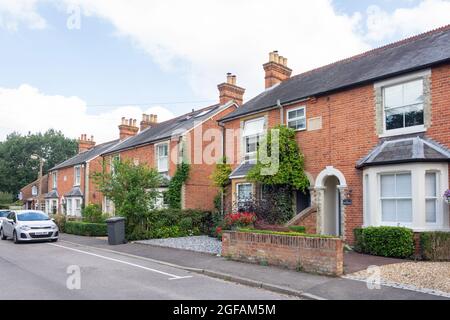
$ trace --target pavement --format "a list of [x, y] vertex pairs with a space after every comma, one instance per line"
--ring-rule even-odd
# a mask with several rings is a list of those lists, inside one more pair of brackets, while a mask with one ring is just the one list
[[[126, 256], [121, 253], [99, 249], [94, 246], [87, 247], [82, 245], [61, 241], [54, 243], [29, 243], [16, 245], [11, 241], [0, 241], [0, 300], [98, 300], [120, 300], [133, 299], [158, 300], [162, 299], [173, 300], [227, 300], [231, 299], [244, 300], [271, 300], [300, 299], [288, 295], [243, 285], [210, 277], [179, 268], [154, 262], [141, 257]], [[62, 236], [74, 241], [83, 239]]]
[[[224, 279], [231, 282], [243, 284], [250, 287], [262, 288], [277, 293], [282, 293], [307, 299], [354, 300], [439, 300], [447, 298], [425, 293], [386, 286], [382, 286], [378, 289], [369, 289], [366, 282], [349, 279], [330, 277], [293, 271], [270, 266], [264, 266], [232, 261], [218, 256], [176, 249], [133, 243], [115, 246], [108, 246], [106, 239], [101, 239], [62, 234], [60, 243], [66, 245], [74, 245], [91, 247], [108, 252], [114, 252], [129, 257], [139, 257], [164, 266], [169, 266], [216, 278]], [[351, 271], [357, 271], [372, 264], [380, 264], [395, 263], [396, 259], [375, 258], [364, 262], [364, 257], [356, 255], [352, 257], [357, 263], [353, 263], [350, 267]]]

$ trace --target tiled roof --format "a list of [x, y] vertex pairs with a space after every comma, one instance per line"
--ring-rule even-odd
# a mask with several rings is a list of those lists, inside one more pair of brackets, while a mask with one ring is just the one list
[[254, 164], [245, 162], [240, 165], [230, 174], [229, 178], [232, 179], [240, 178], [245, 177], [250, 170], [252, 168], [256, 165]]
[[101, 144], [97, 145], [91, 149], [87, 151], [80, 153], [69, 159], [57, 165], [49, 170], [52, 171], [81, 164], [100, 155], [106, 151], [111, 148], [119, 142], [119, 140], [114, 140]]
[[59, 198], [59, 194], [58, 194], [57, 190], [53, 190], [51, 191], [45, 195], [45, 198], [50, 199]]
[[430, 66], [450, 61], [450, 25], [369, 51], [356, 56], [297, 75], [265, 91], [247, 102], [240, 108], [224, 117], [221, 121], [228, 121], [249, 114], [275, 108], [279, 99], [282, 104], [293, 102], [362, 84], [413, 71], [423, 69]]
[[194, 125], [207, 119], [216, 111], [217, 111], [222, 107], [226, 107], [232, 105], [232, 101], [223, 106], [217, 104], [188, 113], [148, 128], [135, 136], [123, 141], [107, 151], [103, 152], [103, 154], [110, 154], [135, 147], [168, 139], [175, 135], [179, 135], [194, 127]]
[[78, 186], [74, 187], [69, 191], [69, 192], [64, 195], [64, 197], [83, 197], [83, 194], [81, 190]]
[[407, 136], [395, 137], [381, 140], [379, 144], [365, 157], [357, 163], [357, 168], [361, 168], [369, 166], [388, 164], [415, 162], [450, 162], [450, 151], [445, 147], [432, 140], [421, 135], [411, 135]]

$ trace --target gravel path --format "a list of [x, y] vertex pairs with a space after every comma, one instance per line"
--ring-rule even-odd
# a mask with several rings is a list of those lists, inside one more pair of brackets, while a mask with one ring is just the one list
[[174, 248], [193, 251], [206, 253], [213, 254], [217, 255], [221, 253], [222, 245], [218, 239], [206, 236], [192, 236], [190, 237], [173, 238], [161, 239], [154, 239], [148, 240], [136, 241], [136, 243], [158, 246]]
[[[413, 286], [418, 288], [436, 290], [450, 294], [450, 262], [406, 262], [404, 263], [400, 263], [385, 265], [380, 267], [381, 277], [384, 281]], [[368, 274], [366, 270], [364, 270], [351, 274], [350, 276], [367, 279]]]

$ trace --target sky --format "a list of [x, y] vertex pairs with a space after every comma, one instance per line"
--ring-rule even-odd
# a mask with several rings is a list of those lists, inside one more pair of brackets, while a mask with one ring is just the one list
[[379, 46], [450, 23], [450, 0], [317, 0], [313, 1], [293, 0], [126, 0], [0, 0], [0, 142], [12, 131], [23, 133], [43, 131], [54, 127], [73, 139], [84, 133], [94, 136], [97, 143], [118, 138], [118, 127], [121, 117], [141, 119], [142, 113], [155, 113], [160, 121], [218, 102], [217, 84], [225, 81], [226, 72], [237, 74], [237, 84], [246, 89], [244, 100], [248, 100], [264, 90], [264, 75], [262, 64], [268, 61], [268, 52], [277, 50], [288, 59], [288, 64], [295, 74], [354, 55]]

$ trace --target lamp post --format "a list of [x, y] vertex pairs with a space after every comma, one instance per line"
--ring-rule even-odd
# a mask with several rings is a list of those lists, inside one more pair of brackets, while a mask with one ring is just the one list
[[39, 158], [40, 164], [39, 168], [39, 172], [38, 181], [39, 179], [38, 200], [37, 204], [39, 210], [41, 205], [42, 188], [42, 184], [43, 168], [43, 164], [44, 166], [45, 159], [38, 155], [37, 154], [33, 154], [32, 156], [31, 154], [31, 159], [38, 160]]

